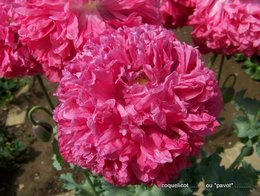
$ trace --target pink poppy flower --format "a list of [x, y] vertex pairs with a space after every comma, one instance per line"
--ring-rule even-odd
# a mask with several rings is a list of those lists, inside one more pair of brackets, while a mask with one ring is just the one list
[[19, 42], [18, 33], [18, 25], [14, 22], [15, 14], [13, 8], [19, 5], [15, 2], [17, 1], [12, 1], [12, 3], [8, 1], [0, 1], [0, 19], [1, 17], [0, 24], [0, 77], [12, 78], [17, 77], [22, 77], [28, 75], [32, 75], [37, 74], [42, 72], [42, 68], [29, 53], [28, 49]]
[[163, 23], [165, 27], [170, 28], [182, 27], [186, 25], [187, 25], [188, 18], [193, 12], [196, 4], [196, 0], [162, 0], [161, 6], [160, 8], [162, 20], [162, 24]]
[[82, 53], [79, 53], [65, 69], [56, 94], [60, 102], [54, 112], [54, 118], [57, 122], [59, 150], [66, 161], [91, 170], [97, 174], [102, 174], [106, 180], [116, 185], [138, 184], [140, 183], [161, 185], [169, 180], [178, 176], [179, 172], [189, 164], [187, 157], [197, 155], [205, 136], [213, 132], [219, 124], [216, 119], [220, 112], [222, 105], [220, 92], [213, 72], [206, 68], [201, 60], [199, 52], [190, 46], [180, 43], [171, 32], [160, 27], [151, 25], [141, 25], [137, 27], [128, 27], [120, 28], [115, 31], [106, 31], [97, 37], [88, 39]]
[[159, 0], [136, 0], [132, 1], [124, 0], [59, 0], [55, 1], [51, 0], [28, 0], [24, 7], [16, 10], [19, 15], [21, 26], [19, 32], [22, 42], [28, 46], [30, 51], [37, 60], [43, 64], [44, 72], [51, 81], [58, 82], [65, 63], [74, 57], [77, 51], [81, 49], [83, 43], [90, 37], [101, 33], [108, 28], [116, 28], [123, 25], [130, 26], [139, 25], [143, 23], [159, 24], [160, 20], [159, 13]]
[[256, 0], [206, 0], [198, 3], [194, 13], [190, 18], [190, 23], [193, 27], [192, 35], [195, 43], [199, 46], [200, 50], [205, 53], [211, 51], [215, 53], [221, 53], [227, 55], [232, 55], [238, 53], [243, 53], [249, 57], [255, 53], [259, 55], [260, 53], [260, 2]]

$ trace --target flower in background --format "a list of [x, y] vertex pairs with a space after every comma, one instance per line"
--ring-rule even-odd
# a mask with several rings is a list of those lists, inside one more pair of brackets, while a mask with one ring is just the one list
[[211, 51], [215, 53], [222, 53], [226, 55], [232, 55], [238, 53], [243, 53], [248, 56], [251, 56], [255, 53], [259, 55], [260, 53], [260, 2], [256, 0], [205, 0], [198, 3], [194, 13], [190, 18], [190, 23], [193, 27], [192, 35], [195, 43], [198, 45], [200, 50], [205, 53]]
[[111, 183], [115, 185], [123, 185], [144, 183], [148, 185], [155, 184], [159, 186], [169, 180], [178, 176], [179, 172], [189, 165], [187, 157], [196, 156], [202, 144], [205, 136], [212, 133], [219, 124], [216, 119], [221, 111], [222, 104], [221, 97], [217, 82], [212, 71], [205, 67], [197, 50], [185, 44], [180, 43], [171, 32], [160, 27], [151, 25], [141, 25], [137, 27], [128, 27], [120, 28], [115, 31], [106, 31], [97, 37], [91, 38], [87, 41], [82, 52], [77, 55], [65, 68], [56, 95], [60, 102], [54, 112], [54, 118], [58, 124], [58, 139], [60, 152], [66, 161], [91, 170], [97, 174], [101, 174]]
[[30, 0], [21, 8], [19, 8], [15, 11], [19, 14], [18, 18], [21, 24], [21, 28], [19, 30], [19, 36], [21, 37], [22, 43], [27, 45], [31, 53], [39, 62], [43, 64], [43, 68], [45, 73], [50, 80], [54, 82], [58, 82], [65, 63], [73, 58], [77, 52], [81, 49], [85, 41], [90, 37], [101, 33], [108, 28], [117, 28], [124, 25], [129, 26], [139, 25], [142, 23], [160, 24], [159, 7], [159, 0], [136, 0], [132, 1], [126, 0], [59, 0], [55, 1], [51, 0]]
[[0, 24], [0, 77], [14, 78], [15, 77], [24, 77], [22, 76], [37, 74], [43, 72], [41, 67], [30, 54], [27, 47], [23, 46], [19, 41], [18, 34], [18, 30], [19, 26], [14, 22], [14, 7], [19, 5], [13, 1], [4, 1], [0, 0], [0, 19], [1, 17]]
[[193, 12], [196, 4], [196, 0], [162, 0], [161, 6], [160, 8], [162, 20], [162, 24], [163, 23], [165, 27], [170, 28], [182, 27], [186, 25], [187, 25], [188, 18]]

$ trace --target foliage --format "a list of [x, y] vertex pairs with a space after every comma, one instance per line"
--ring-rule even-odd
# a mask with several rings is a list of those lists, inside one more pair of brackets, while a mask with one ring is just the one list
[[23, 156], [27, 149], [27, 146], [23, 143], [19, 141], [16, 140], [14, 136], [7, 132], [3, 126], [1, 126], [0, 129], [0, 170], [12, 170], [17, 168], [20, 161], [22, 160]]
[[244, 98], [245, 92], [246, 91], [241, 91], [236, 94], [236, 95], [234, 99], [234, 103], [238, 111], [242, 112], [242, 115], [238, 115], [234, 118], [233, 122], [235, 127], [236, 135], [240, 138], [241, 142], [245, 144], [246, 146], [251, 147], [255, 144], [256, 144], [257, 150], [258, 155], [260, 156], [260, 101], [255, 99], [248, 98]]
[[220, 151], [216, 152], [211, 155], [202, 155], [202, 159], [196, 168], [198, 170], [197, 173], [202, 175], [203, 180], [206, 186], [205, 191], [204, 189], [203, 195], [223, 195], [223, 191], [227, 195], [248, 195], [251, 189], [253, 189], [257, 184], [258, 176], [254, 168], [249, 164], [245, 163], [244, 162], [240, 168], [229, 168], [227, 169], [220, 165], [221, 159], [219, 155]]
[[62, 174], [60, 178], [64, 181], [64, 188], [67, 190], [75, 190], [75, 195], [78, 196], [83, 195], [81, 196], [86, 195], [92, 196], [91, 195], [93, 194], [89, 191], [90, 189], [90, 188], [87, 182], [85, 181], [84, 183], [80, 184], [76, 182], [75, 181], [73, 178], [72, 173], [65, 173], [67, 174]]
[[29, 78], [17, 79], [10, 79], [0, 78], [0, 107], [1, 107], [12, 101], [14, 99], [14, 95], [17, 90], [23, 86], [29, 83], [30, 79]]
[[[237, 168], [229, 168], [227, 169], [220, 165], [221, 159], [220, 155], [223, 151], [223, 148], [218, 148], [215, 153], [210, 155], [202, 151], [199, 162], [196, 158], [191, 158], [192, 167], [185, 169], [177, 180], [171, 182], [167, 185], [188, 185], [184, 188], [179, 188], [175, 186], [175, 188], [159, 188], [155, 186], [147, 187], [143, 185], [139, 185], [123, 187], [117, 187], [112, 185], [105, 181], [101, 177], [95, 176], [91, 176], [91, 179], [100, 196], [119, 196], [123, 195], [128, 196], [181, 196], [179, 195], [188, 196], [193, 195], [198, 189], [199, 182], [203, 182], [202, 186], [203, 188], [203, 195], [208, 196], [212, 195], [221, 196], [225, 191], [225, 195], [237, 195], [239, 196], [248, 195], [251, 189], [255, 188], [259, 177], [256, 170], [249, 164], [245, 162], [242, 163], [241, 167]], [[77, 196], [91, 195], [96, 195], [91, 190], [90, 186], [86, 180], [79, 184], [75, 182], [70, 172], [66, 174], [62, 174], [61, 179], [64, 180], [64, 187], [68, 190], [75, 190]]]
[[254, 55], [251, 57], [247, 57], [242, 54], [238, 54], [235, 56], [235, 60], [242, 63], [243, 64], [242, 68], [244, 68], [246, 73], [249, 74], [252, 79], [255, 80], [259, 81], [260, 79], [260, 57], [256, 55]]

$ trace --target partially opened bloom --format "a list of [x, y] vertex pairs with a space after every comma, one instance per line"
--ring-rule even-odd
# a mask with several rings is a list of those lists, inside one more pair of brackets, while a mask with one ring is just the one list
[[59, 0], [55, 1], [51, 0], [29, 0], [23, 7], [16, 10], [19, 15], [21, 26], [19, 34], [23, 43], [27, 45], [35, 58], [42, 63], [45, 73], [51, 81], [55, 82], [59, 81], [62, 69], [65, 63], [73, 58], [78, 50], [81, 49], [82, 45], [90, 36], [97, 35], [105, 30], [109, 28], [116, 28], [123, 25], [130, 26], [138, 25], [144, 23], [159, 24], [160, 20], [159, 13], [159, 0], [135, 0], [131, 1], [127, 0]]
[[196, 0], [162, 0], [162, 2], [160, 8], [162, 20], [162, 22], [166, 27], [171, 28], [182, 27], [186, 25], [187, 25], [188, 19], [188, 18], [193, 12], [195, 8], [196, 2]]
[[42, 69], [41, 67], [30, 54], [27, 48], [20, 43], [18, 36], [18, 30], [19, 26], [14, 22], [15, 15], [14, 11], [14, 7], [19, 5], [13, 1], [1, 1], [0, 2], [0, 77], [5, 77], [10, 78], [19, 77], [41, 73]]
[[238, 53], [243, 53], [249, 57], [255, 53], [259, 55], [260, 53], [260, 1], [256, 0], [206, 0], [198, 2], [198, 3], [194, 13], [190, 18], [190, 23], [193, 27], [192, 35], [195, 42], [200, 48], [201, 52], [207, 52], [211, 51], [215, 53], [221, 53], [227, 55], [232, 55]]
[[160, 27], [149, 25], [143, 25], [136, 27], [126, 27], [113, 31], [106, 31], [98, 37], [88, 40], [82, 53], [78, 54], [69, 65], [65, 67], [56, 95], [61, 103], [54, 111], [54, 118], [57, 122], [59, 149], [66, 161], [91, 170], [95, 173], [101, 174], [110, 182], [116, 185], [136, 184], [140, 183], [161, 185], [170, 179], [177, 177], [180, 171], [188, 165], [187, 157], [197, 155], [199, 149], [203, 143], [203, 138], [214, 131], [219, 124], [216, 119], [221, 109], [221, 96], [213, 72], [206, 68], [200, 58], [199, 52], [190, 46], [180, 43], [171, 32]]

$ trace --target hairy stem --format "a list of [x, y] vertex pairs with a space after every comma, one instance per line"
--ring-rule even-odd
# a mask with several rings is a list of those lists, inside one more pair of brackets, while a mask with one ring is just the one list
[[252, 147], [244, 146], [241, 150], [240, 154], [239, 154], [235, 160], [231, 165], [229, 168], [230, 170], [238, 167], [243, 159], [245, 158], [243, 157], [249, 156], [252, 152]]
[[37, 110], [41, 110], [43, 111], [52, 117], [52, 113], [46, 108], [42, 106], [35, 106], [31, 108], [28, 113], [28, 118], [29, 120], [34, 126], [38, 124], [37, 121], [35, 121], [33, 117], [33, 113], [37, 111]]
[[222, 85], [222, 88], [225, 87], [226, 84], [232, 77], [233, 79], [231, 86], [231, 87], [235, 87], [234, 86], [236, 82], [237, 76], [234, 74], [230, 74], [225, 80]]
[[53, 110], [55, 108], [54, 105], [51, 100], [49, 96], [43, 81], [40, 75], [37, 75], [36, 77], [44, 94], [46, 99], [47, 99], [48, 102], [51, 109]]
[[217, 58], [218, 54], [215, 54], [211, 57], [210, 62], [208, 65], [209, 68], [212, 68]]
[[88, 173], [85, 171], [83, 173], [86, 179], [86, 180], [90, 186], [92, 190], [92, 192], [93, 192], [95, 196], [98, 196], [99, 195], [96, 190], [94, 185], [91, 180]]
[[223, 68], [225, 56], [223, 54], [222, 56], [220, 66], [218, 74], [218, 81], [220, 84], [220, 80]]

